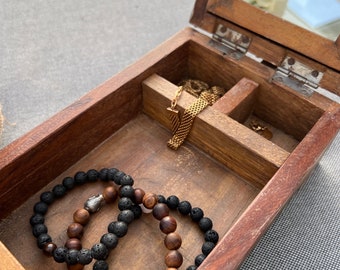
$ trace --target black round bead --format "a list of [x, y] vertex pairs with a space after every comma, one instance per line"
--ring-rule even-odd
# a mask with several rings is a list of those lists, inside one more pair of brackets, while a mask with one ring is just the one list
[[165, 203], [166, 205], [166, 199], [163, 195], [159, 195], [157, 196], [158, 198], [158, 203]]
[[117, 219], [119, 220], [117, 221], [122, 221], [128, 224], [129, 224], [133, 221], [135, 217], [134, 218], [134, 213], [130, 210], [125, 210], [121, 211], [118, 215]]
[[196, 222], [199, 222], [202, 217], [203, 219], [204, 213], [202, 209], [198, 207], [195, 207], [191, 209], [190, 215], [192, 220]]
[[118, 202], [118, 207], [120, 211], [127, 210], [127, 209], [131, 209], [134, 204], [132, 200], [130, 198], [124, 197], [122, 198], [120, 198]]
[[68, 250], [65, 256], [65, 262], [69, 265], [74, 265], [78, 263], [78, 257], [79, 251], [74, 249], [69, 249], [71, 250]]
[[108, 180], [113, 181], [114, 181], [115, 176], [118, 171], [119, 173], [119, 170], [115, 168], [109, 168], [107, 174]]
[[36, 237], [37, 237], [42, 234], [46, 234], [48, 231], [48, 230], [45, 224], [38, 224], [34, 226], [32, 230], [33, 235]]
[[45, 220], [43, 215], [39, 214], [35, 214], [30, 218], [30, 222], [31, 226], [34, 226], [35, 225], [44, 223]]
[[100, 260], [99, 260], [95, 262], [93, 266], [93, 270], [108, 270], [109, 268], [109, 267], [106, 261]]
[[121, 178], [120, 183], [122, 186], [127, 185], [133, 186], [134, 182], [133, 178], [129, 175], [125, 175]]
[[200, 254], [196, 256], [195, 260], [195, 264], [197, 267], [200, 266], [205, 259], [207, 257], [203, 254]]
[[81, 171], [80, 171], [76, 173], [74, 177], [75, 183], [75, 184], [80, 185], [84, 184], [87, 180], [87, 174], [85, 172]]
[[118, 237], [122, 237], [125, 236], [128, 230], [128, 224], [122, 221], [113, 221], [115, 222], [111, 222], [108, 226], [108, 230], [109, 232], [114, 234]]
[[42, 249], [46, 243], [48, 243], [52, 242], [52, 239], [48, 234], [44, 233], [45, 234], [40, 234], [37, 238], [37, 244], [40, 249]]
[[211, 251], [215, 248], [216, 244], [212, 242], [205, 242], [202, 246], [202, 253], [207, 256]]
[[120, 197], [127, 197], [132, 199], [134, 196], [134, 188], [132, 186], [128, 185], [126, 185], [122, 186], [119, 190], [120, 194]]
[[212, 242], [216, 244], [218, 242], [219, 238], [219, 237], [218, 233], [214, 230], [207, 230], [209, 231], [205, 232], [205, 237], [204, 235], [205, 241], [210, 242]]
[[93, 258], [92, 259], [92, 255], [91, 250], [87, 249], [81, 249], [78, 253], [78, 262], [83, 265], [86, 265], [91, 263]]
[[196, 270], [197, 268], [197, 266], [193, 265], [192, 265], [186, 268], [188, 269], [185, 270]]
[[170, 209], [176, 209], [178, 207], [179, 203], [179, 198], [177, 196], [173, 195], [172, 195], [168, 197], [166, 201], [166, 203]]
[[68, 251], [66, 247], [58, 247], [54, 250], [53, 255], [53, 257], [56, 262], [61, 263], [65, 262], [65, 258]]
[[93, 246], [91, 249], [91, 253], [93, 258], [97, 260], [105, 260], [108, 256], [108, 250], [104, 244], [102, 243], [98, 243], [94, 245]]
[[121, 185], [121, 180], [125, 175], [125, 173], [121, 171], [116, 171], [113, 176], [113, 180], [117, 185]]
[[46, 214], [48, 209], [48, 205], [44, 202], [40, 202], [42, 201], [39, 202], [34, 205], [34, 212], [37, 214], [45, 215]]
[[109, 249], [113, 249], [117, 246], [118, 242], [118, 238], [115, 234], [111, 233], [106, 233], [101, 237], [100, 242], [106, 246], [108, 250]]
[[100, 170], [98, 174], [98, 178], [103, 181], [107, 181], [109, 180], [108, 177], [108, 171], [110, 171], [106, 168], [104, 168]]
[[186, 215], [190, 214], [192, 207], [190, 203], [191, 202], [185, 201], [181, 201], [178, 206], [178, 210], [182, 215]]
[[68, 190], [70, 190], [74, 187], [75, 183], [75, 180], [71, 177], [67, 177], [63, 179], [62, 183], [64, 187]]
[[142, 215], [143, 211], [142, 213], [142, 208], [138, 205], [133, 205], [131, 208], [132, 213], [133, 211], [134, 217], [135, 219], [139, 219]]
[[66, 189], [63, 185], [59, 184], [55, 186], [54, 187], [52, 191], [55, 197], [58, 198], [63, 197], [66, 193]]
[[205, 232], [212, 229], [213, 225], [212, 221], [211, 219], [207, 217], [204, 217], [200, 219], [198, 224], [200, 229], [204, 232]]
[[98, 171], [94, 169], [90, 169], [86, 174], [87, 174], [87, 181], [92, 182], [93, 182], [97, 181], [98, 177]]
[[40, 196], [40, 200], [45, 203], [49, 205], [53, 203], [54, 201], [54, 194], [50, 191], [45, 191], [47, 192], [43, 192]]

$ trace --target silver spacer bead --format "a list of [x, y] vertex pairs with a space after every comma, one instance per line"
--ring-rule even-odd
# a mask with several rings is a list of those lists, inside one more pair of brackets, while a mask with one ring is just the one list
[[104, 198], [102, 194], [99, 194], [91, 197], [86, 201], [84, 205], [84, 209], [85, 209], [91, 213], [94, 213], [99, 211], [103, 205], [104, 203]]

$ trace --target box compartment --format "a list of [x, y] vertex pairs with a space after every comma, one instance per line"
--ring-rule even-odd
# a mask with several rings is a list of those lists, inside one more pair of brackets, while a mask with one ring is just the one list
[[[339, 118], [339, 107], [323, 98], [323, 109], [318, 106], [318, 98], [308, 99], [277, 84], [268, 82], [273, 73], [272, 69], [246, 57], [238, 61], [225, 56], [209, 46], [208, 38], [191, 29], [185, 29], [139, 61], [94, 90], [75, 103], [0, 152], [0, 201], [1, 208], [0, 239], [26, 269], [64, 269], [65, 265], [60, 265], [45, 257], [37, 247], [28, 222], [34, 205], [42, 191], [49, 190], [67, 176], [72, 176], [79, 170], [86, 171], [91, 168], [117, 167], [135, 178], [135, 187], [167, 196], [175, 194], [182, 200], [187, 200], [204, 210], [205, 215], [214, 221], [214, 227], [220, 234], [221, 242], [199, 269], [233, 269], [238, 266], [254, 244], [308, 174], [337, 131], [339, 123], [333, 120]], [[230, 89], [226, 95], [231, 95], [245, 79], [259, 85], [252, 92], [236, 99], [234, 109], [227, 114], [214, 107], [208, 108], [197, 117], [189, 139], [176, 153], [165, 146], [171, 135], [163, 114], [177, 88], [176, 83], [185, 78], [195, 78]], [[164, 264], [165, 249], [163, 245], [163, 235], [158, 229], [158, 222], [149, 214], [130, 224], [128, 235], [122, 238], [117, 248], [110, 254], [108, 262], [118, 269], [139, 269], [146, 266], [150, 269], [157, 269]], [[76, 188], [51, 206], [46, 217], [46, 224], [52, 237], [59, 247], [66, 241], [66, 228], [72, 221], [72, 214], [77, 208], [81, 208], [87, 198], [102, 191], [103, 185], [98, 183]], [[177, 218], [179, 231], [183, 238], [184, 268], [193, 263], [195, 256], [199, 254], [203, 237], [196, 225], [187, 218], [174, 214]], [[105, 206], [100, 212], [94, 215], [86, 228], [82, 242], [84, 247], [91, 247], [107, 229], [107, 225], [116, 219], [118, 211], [116, 207]], [[278, 131], [277, 141], [269, 141], [253, 131], [248, 126], [249, 119], [255, 118]], [[184, 92], [179, 104], [183, 110], [194, 98]], [[217, 131], [216, 140], [207, 144], [209, 131]], [[285, 140], [289, 137], [294, 141], [293, 146]], [[323, 134], [325, 127], [328, 134]]]

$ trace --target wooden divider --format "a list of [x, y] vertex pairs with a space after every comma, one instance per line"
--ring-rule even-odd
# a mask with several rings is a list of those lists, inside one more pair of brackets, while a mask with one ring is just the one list
[[258, 83], [246, 78], [243, 78], [222, 97], [213, 104], [211, 107], [229, 116], [235, 120], [241, 123], [245, 121], [251, 113], [253, 109], [255, 103], [256, 95], [256, 91], [258, 87]]
[[[263, 187], [288, 157], [290, 153], [262, 137], [215, 108], [208, 107], [196, 117], [190, 133], [187, 140], [206, 152], [244, 178], [250, 181], [259, 187]], [[169, 129], [170, 129], [170, 121], [166, 110], [174, 96], [178, 86], [155, 74], [143, 81], [143, 109], [145, 113], [156, 120]], [[178, 102], [178, 109], [182, 112], [196, 99], [185, 91], [181, 96]], [[241, 104], [245, 97], [250, 95], [241, 95], [238, 103]], [[234, 91], [239, 88], [233, 87]], [[234, 106], [233, 110], [238, 106]], [[228, 96], [232, 95], [227, 93]]]

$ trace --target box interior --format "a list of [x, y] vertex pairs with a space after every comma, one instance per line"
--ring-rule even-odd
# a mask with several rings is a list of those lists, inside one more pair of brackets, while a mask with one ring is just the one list
[[[133, 87], [138, 91], [135, 97], [139, 111], [137, 115], [131, 110], [132, 119], [117, 131], [77, 162], [69, 165], [69, 169], [51, 181], [45, 180], [46, 185], [38, 193], [32, 192], [30, 198], [0, 223], [0, 239], [26, 269], [55, 269], [64, 269], [65, 265], [55, 263], [52, 258], [46, 258], [37, 247], [35, 239], [30, 232], [29, 220], [34, 203], [38, 201], [41, 192], [50, 190], [66, 176], [72, 176], [78, 171], [86, 171], [93, 168], [115, 167], [131, 175], [135, 181], [135, 187], [166, 196], [176, 195], [182, 200], [189, 200], [193, 206], [202, 208], [206, 216], [211, 218], [221, 238], [242, 214], [260, 192], [262, 188], [289, 155], [306, 135], [322, 115], [323, 110], [306, 99], [275, 84], [267, 83], [257, 69], [259, 63], [251, 62], [254, 66], [248, 69], [241, 67], [236, 61], [217, 53], [211, 48], [190, 40], [171, 52], [145, 72], [132, 83], [117, 90], [119, 95], [123, 95], [127, 88]], [[222, 137], [233, 142], [241, 141], [238, 145], [241, 152], [245, 149], [250, 153], [246, 158], [255, 161], [258, 155], [271, 165], [257, 169], [264, 169], [265, 178], [258, 182], [247, 175], [257, 174], [250, 165], [243, 175], [236, 169], [239, 151], [224, 150], [227, 154], [225, 161], [215, 157], [213, 148], [207, 151], [190, 139], [176, 152], [166, 147], [166, 142], [171, 136], [170, 130], [148, 112], [148, 98], [153, 99], [152, 94], [159, 95], [156, 83], [153, 89], [150, 85], [150, 76], [157, 76], [171, 91], [162, 100], [156, 109], [165, 108], [162, 102], [167, 102], [176, 89], [176, 84], [186, 78], [198, 79], [228, 89], [227, 96], [231, 98], [236, 85], [244, 78], [254, 81], [259, 86], [244, 95], [245, 99], [234, 97], [235, 108], [227, 115], [211, 107], [206, 114], [212, 113], [228, 125], [219, 127]], [[165, 248], [163, 242], [164, 236], [158, 228], [159, 224], [151, 215], [144, 214], [142, 218], [133, 222], [129, 227], [129, 233], [120, 240], [117, 248], [110, 253], [108, 262], [117, 269], [139, 269], [143, 265], [150, 269], [159, 269], [159, 265], [164, 265]], [[82, 206], [88, 197], [102, 192], [105, 183], [88, 183], [83, 187], [78, 187], [71, 191], [61, 200], [56, 201], [49, 209], [46, 219], [46, 224], [55, 243], [59, 246], [64, 244], [67, 239], [66, 228], [72, 221], [73, 212]], [[204, 241], [202, 233], [193, 221], [172, 211], [172, 215], [177, 218], [179, 232], [183, 239], [181, 251], [184, 258], [183, 269], [194, 263], [195, 256], [201, 253], [201, 245]], [[117, 201], [111, 206], [106, 204], [101, 211], [93, 215], [82, 239], [83, 247], [90, 248], [93, 244], [98, 243], [102, 234], [106, 233], [108, 224], [116, 219], [118, 214]], [[272, 138], [268, 140], [250, 128], [253, 121], [268, 128], [272, 134]], [[198, 121], [205, 121], [207, 126], [215, 123], [198, 117]], [[204, 137], [205, 131], [198, 131], [190, 136], [197, 134]], [[145, 86], [149, 81], [149, 95], [145, 91]], [[117, 108], [112, 107], [108, 113], [114, 114]], [[241, 63], [246, 66], [249, 61], [245, 59]], [[267, 144], [273, 153], [264, 149]], [[184, 99], [191, 100], [191, 96], [185, 95]], [[241, 135], [237, 138], [238, 131]]]

